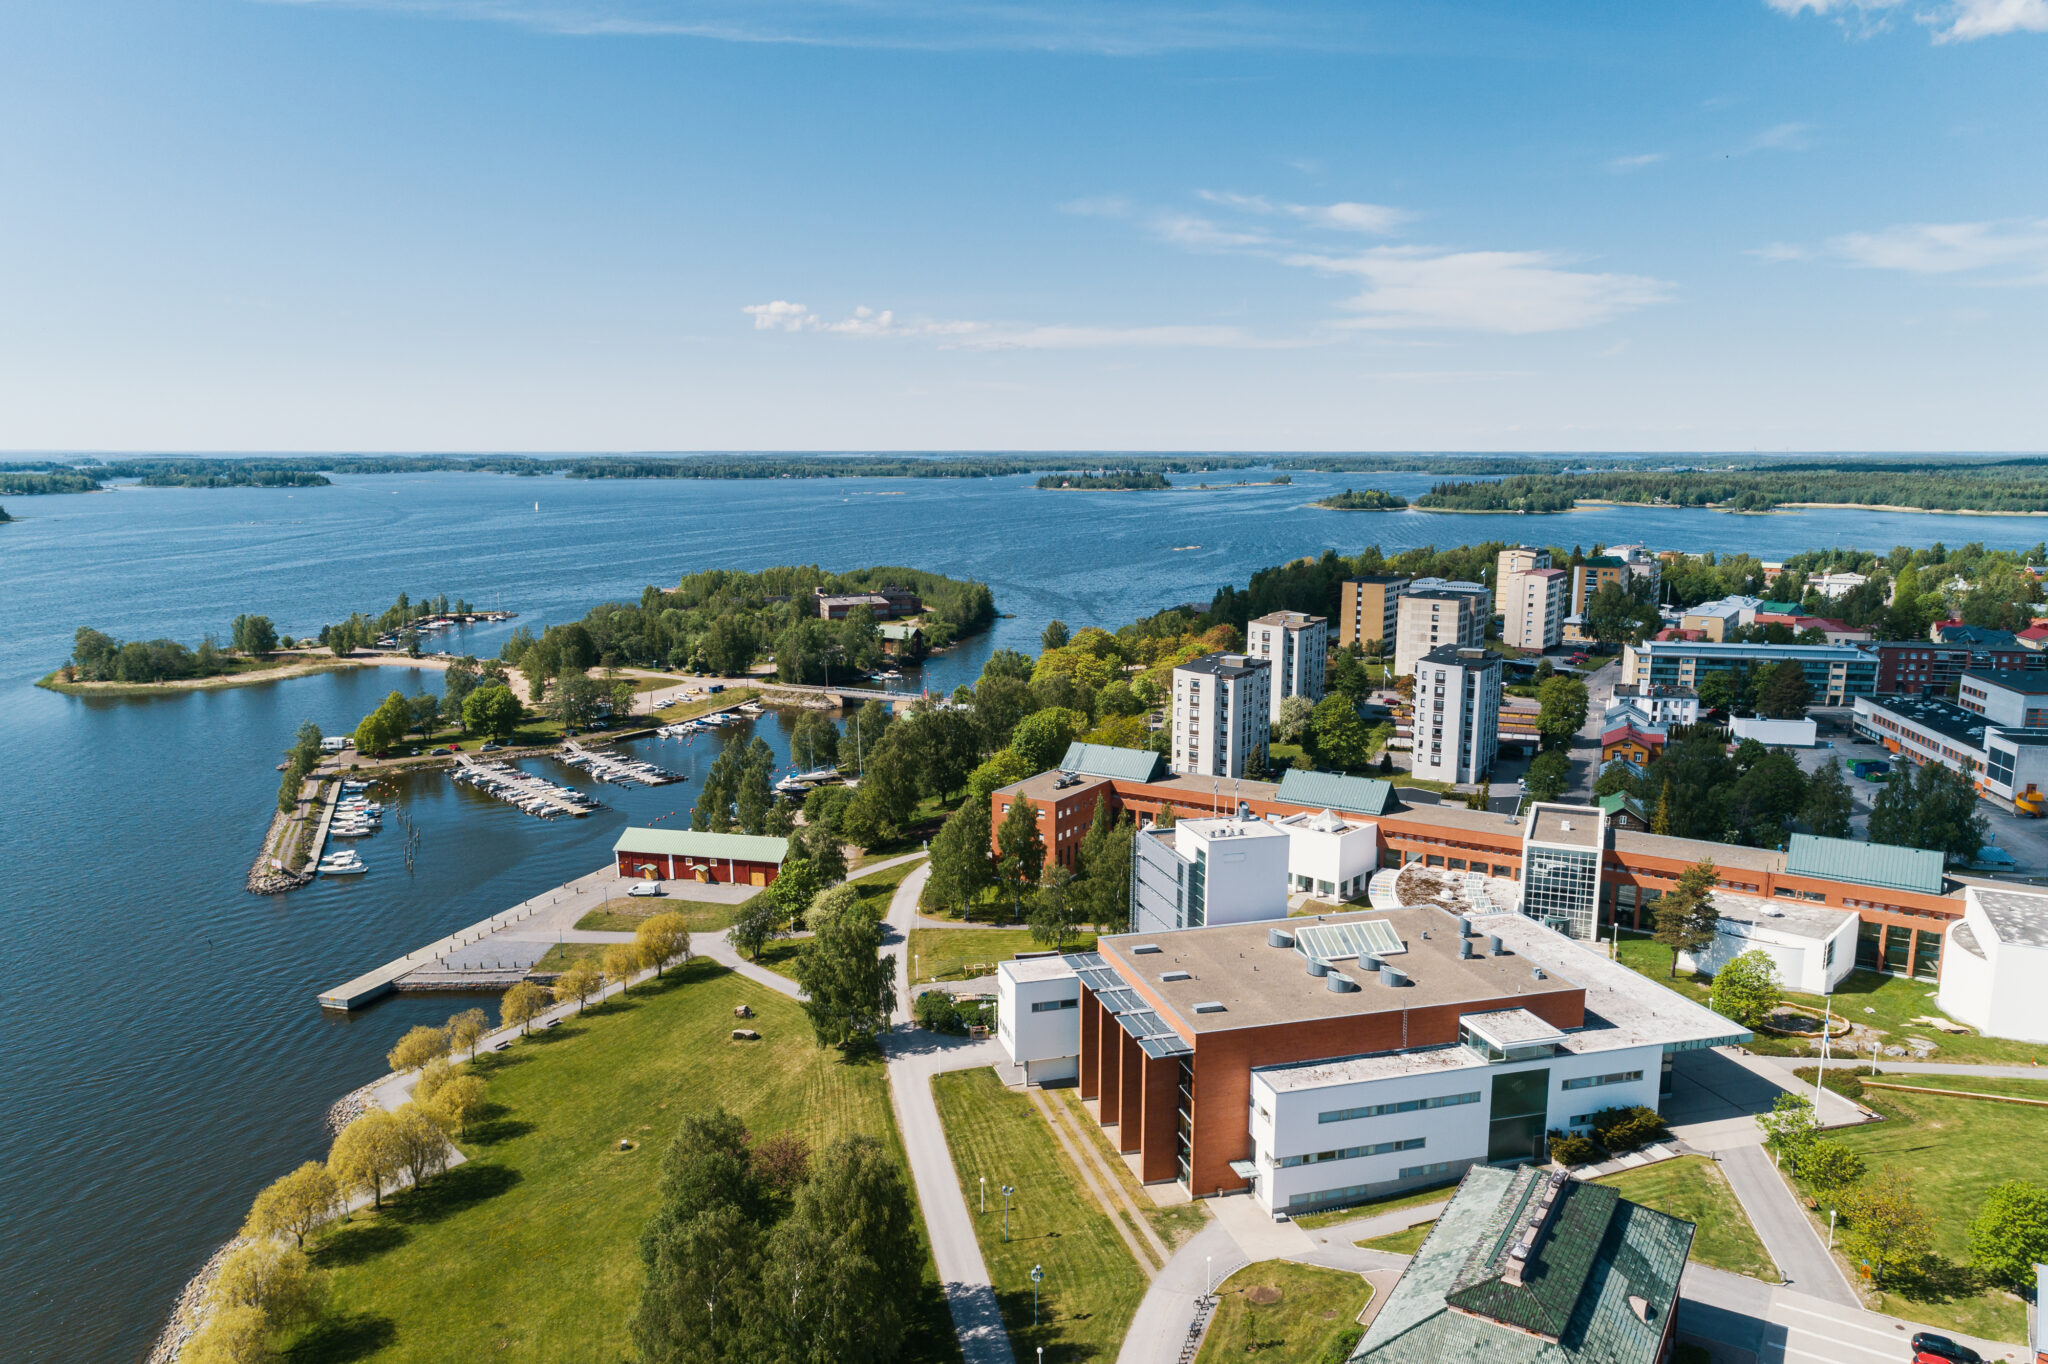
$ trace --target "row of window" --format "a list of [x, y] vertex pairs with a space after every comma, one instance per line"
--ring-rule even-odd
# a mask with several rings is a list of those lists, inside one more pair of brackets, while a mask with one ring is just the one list
[[1471, 1092], [1351, 1108], [1320, 1113], [1318, 1121], [1323, 1124], [1477, 1103], [1481, 1101], [1481, 1092]]
[[1636, 1082], [1643, 1078], [1644, 1072], [1639, 1070], [1600, 1075], [1576, 1077], [1563, 1081], [1560, 1088], [1567, 1091], [1584, 1089], [1614, 1084]]
[[[1342, 1204], [1363, 1201], [1384, 1185], [1358, 1184], [1291, 1195], [1288, 1204], [1294, 1207], [1328, 1204]], [[1402, 1180], [1448, 1175], [1457, 1167], [1458, 1162], [1434, 1162], [1400, 1169], [1397, 1179]]]
[[1372, 1156], [1401, 1151], [1423, 1149], [1426, 1138], [1411, 1138], [1397, 1141], [1391, 1141], [1281, 1158], [1278, 1164], [1284, 1168]]
[[1032, 1002], [1030, 1011], [1034, 1013], [1050, 1012], [1078, 1008], [1078, 997], [1054, 1000]]

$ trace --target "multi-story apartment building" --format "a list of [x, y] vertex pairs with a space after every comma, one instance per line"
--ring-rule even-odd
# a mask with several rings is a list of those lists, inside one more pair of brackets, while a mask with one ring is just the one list
[[[1568, 573], [1544, 563], [1526, 568], [1510, 568], [1510, 556], [1525, 558], [1529, 550], [1502, 551], [1495, 589], [1497, 612], [1503, 619], [1502, 639], [1516, 648], [1531, 652], [1542, 652], [1562, 642], [1564, 621], [1567, 614]], [[1533, 551], [1547, 561], [1547, 551]]]
[[1610, 710], [1616, 706], [1627, 705], [1639, 711], [1648, 722], [1669, 725], [1689, 725], [1698, 721], [1700, 708], [1697, 693], [1689, 688], [1675, 685], [1643, 685], [1619, 684], [1614, 688]]
[[1441, 587], [1413, 588], [1400, 599], [1394, 662], [1395, 675], [1411, 675], [1422, 655], [1440, 647], [1478, 647], [1484, 643], [1491, 604], [1487, 591], [1476, 584], [1457, 584]]
[[1290, 696], [1300, 695], [1313, 702], [1323, 698], [1328, 647], [1327, 618], [1282, 610], [1251, 621], [1247, 628], [1247, 655], [1272, 664], [1269, 721], [1277, 723], [1283, 701]]
[[1169, 762], [1174, 772], [1188, 775], [1231, 778], [1243, 778], [1254, 754], [1264, 763], [1270, 730], [1272, 664], [1266, 660], [1228, 653], [1212, 653], [1174, 667], [1173, 674], [1173, 736]]
[[1369, 575], [1344, 581], [1340, 589], [1339, 646], [1347, 646], [1357, 641], [1363, 648], [1376, 641], [1389, 643], [1394, 637], [1397, 625], [1397, 602], [1411, 581], [1407, 577], [1396, 575]]
[[1994, 724], [2006, 727], [2039, 728], [2048, 727], [2048, 674], [2038, 670], [1988, 669], [1971, 668], [1962, 674], [1956, 703], [1964, 709], [1986, 717]]
[[1675, 685], [1697, 690], [1707, 676], [1744, 669], [1755, 672], [1788, 660], [1800, 663], [1811, 689], [1813, 705], [1846, 706], [1853, 697], [1876, 694], [1878, 660], [1872, 653], [1850, 645], [1792, 645], [1712, 643], [1680, 640], [1652, 640], [1623, 649], [1622, 681], [1626, 684]]
[[1760, 598], [1734, 595], [1713, 601], [1705, 602], [1684, 609], [1679, 620], [1680, 629], [1699, 631], [1708, 642], [1723, 642], [1731, 630], [1753, 624], [1760, 605]]
[[1413, 768], [1415, 776], [1454, 783], [1477, 783], [1489, 772], [1498, 753], [1498, 725], [1502, 693], [1502, 656], [1481, 648], [1445, 646], [1424, 654], [1416, 666], [1412, 724]]

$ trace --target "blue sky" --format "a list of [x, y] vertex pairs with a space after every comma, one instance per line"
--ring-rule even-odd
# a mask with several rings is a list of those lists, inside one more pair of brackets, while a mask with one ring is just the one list
[[2048, 0], [1727, 0], [1693, 4], [943, 3], [939, 0], [0, 0], [0, 446], [20, 450], [1159, 449], [2044, 450], [2048, 437]]

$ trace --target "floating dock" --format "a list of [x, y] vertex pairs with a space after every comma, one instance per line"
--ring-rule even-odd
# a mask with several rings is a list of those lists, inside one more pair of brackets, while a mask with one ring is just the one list
[[550, 818], [560, 815], [582, 816], [605, 807], [583, 793], [522, 771], [505, 763], [483, 761], [467, 753], [456, 755], [458, 769], [455, 774], [457, 779], [506, 801], [537, 817]]
[[646, 761], [586, 748], [574, 740], [565, 740], [562, 752], [557, 755], [561, 761], [578, 768], [601, 780], [620, 785], [637, 784], [655, 786], [673, 783], [684, 779], [677, 774]]

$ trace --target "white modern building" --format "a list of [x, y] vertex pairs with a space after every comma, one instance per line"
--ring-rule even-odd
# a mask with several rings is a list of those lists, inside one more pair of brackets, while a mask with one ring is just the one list
[[1039, 1085], [1067, 1083], [1076, 1079], [1079, 1050], [1079, 983], [1073, 967], [1059, 954], [1012, 959], [999, 964], [997, 972], [997, 1037], [1014, 1066], [1022, 1069], [1026, 1083]]
[[2048, 790], [2048, 728], [2002, 726], [1990, 721], [1989, 717], [1926, 694], [1854, 698], [1854, 726], [1859, 735], [1884, 744], [1889, 750], [1918, 762], [1938, 762], [1970, 777], [1980, 793], [2008, 805], [2039, 806]]
[[1648, 723], [1668, 725], [1689, 725], [1698, 721], [1700, 709], [1698, 694], [1691, 688], [1677, 685], [1619, 684], [1613, 689], [1611, 707], [1625, 704], [1635, 709]]
[[1133, 931], [1148, 932], [1286, 918], [1291, 838], [1286, 830], [1257, 818], [1184, 818], [1165, 828], [1154, 826], [1137, 831], [1133, 847], [1131, 908]]
[[1854, 589], [1862, 586], [1870, 580], [1866, 575], [1847, 571], [1820, 574], [1806, 579], [1806, 587], [1824, 598], [1831, 600], [1842, 596]]
[[1269, 742], [1273, 667], [1268, 660], [1215, 652], [1176, 666], [1173, 671], [1173, 741], [1169, 761], [1173, 773], [1188, 775], [1241, 779], [1255, 753], [1263, 763]]
[[1817, 722], [1811, 718], [1791, 719], [1774, 719], [1762, 717], [1735, 717], [1730, 720], [1730, 733], [1736, 741], [1753, 740], [1768, 746], [1798, 747], [1811, 748], [1817, 745]]
[[1347, 818], [1327, 809], [1313, 815], [1303, 814], [1272, 818], [1269, 822], [1290, 838], [1286, 871], [1288, 891], [1342, 899], [1362, 894], [1379, 864], [1380, 842], [1377, 826], [1372, 822]]
[[1480, 647], [1484, 642], [1492, 605], [1489, 591], [1481, 584], [1426, 578], [1413, 581], [1398, 602], [1395, 647], [1395, 675], [1411, 675], [1422, 655], [1440, 647]]
[[2048, 896], [1974, 885], [1965, 887], [1963, 916], [1948, 926], [1937, 1002], [1943, 1012], [1992, 1036], [2048, 1044], [2048, 952]]
[[1762, 599], [1743, 595], [1733, 595], [1714, 601], [1700, 603], [1682, 610], [1677, 623], [1683, 629], [1700, 631], [1711, 642], [1723, 642], [1732, 630], [1753, 625]]
[[2005, 728], [2048, 728], [2048, 670], [1972, 668], [1964, 670], [1958, 684], [1957, 705]]
[[1454, 783], [1477, 783], [1489, 773], [1498, 754], [1498, 726], [1502, 694], [1502, 656], [1482, 648], [1445, 646], [1422, 655], [1415, 663], [1412, 703], [1412, 765], [1415, 776]]
[[1679, 953], [1678, 968], [1714, 975], [1736, 956], [1751, 950], [1763, 950], [1774, 962], [1784, 989], [1824, 996], [1854, 969], [1859, 918], [1855, 913], [1810, 903], [1753, 897], [1718, 890], [1711, 896], [1719, 915], [1716, 939], [1701, 954]]
[[1328, 641], [1328, 619], [1291, 611], [1275, 612], [1249, 622], [1247, 629], [1247, 655], [1271, 664], [1269, 722], [1278, 723], [1282, 703], [1287, 697], [1299, 695], [1313, 702], [1323, 699]]

